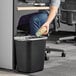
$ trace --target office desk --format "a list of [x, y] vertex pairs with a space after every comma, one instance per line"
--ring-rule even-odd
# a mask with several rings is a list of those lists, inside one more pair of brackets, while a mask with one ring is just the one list
[[24, 10], [49, 10], [49, 7], [47, 6], [34, 6], [30, 7], [17, 7], [18, 12], [19, 11]]

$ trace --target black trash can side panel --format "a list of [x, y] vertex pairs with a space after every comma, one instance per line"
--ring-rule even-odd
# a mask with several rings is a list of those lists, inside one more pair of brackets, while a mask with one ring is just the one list
[[[24, 72], [29, 72], [30, 70], [30, 56], [29, 53], [30, 55], [30, 50], [28, 48], [28, 42], [20, 41], [16, 41], [16, 50], [17, 64], [17, 70]], [[30, 46], [29, 45], [29, 47], [30, 47]], [[27, 50], [28, 50], [28, 51], [27, 52]], [[28, 55], [29, 55], [29, 56], [28, 57]]]
[[45, 40], [37, 40], [39, 41], [35, 41], [31, 42], [31, 71], [38, 71], [43, 70], [44, 66], [44, 56], [45, 50], [44, 52], [45, 46]]
[[44, 54], [45, 52], [44, 51], [46, 42], [45, 38], [44, 40], [40, 39], [42, 40], [27, 41], [19, 41], [15, 40], [16, 48], [16, 59], [17, 65], [16, 66], [16, 70], [19, 71], [27, 73], [31, 73], [43, 70], [44, 66]]

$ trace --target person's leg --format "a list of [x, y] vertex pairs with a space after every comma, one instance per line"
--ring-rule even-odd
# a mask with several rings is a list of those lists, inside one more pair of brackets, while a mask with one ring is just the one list
[[31, 16], [35, 15], [37, 13], [31, 13], [33, 14], [29, 14], [21, 16], [21, 18], [19, 20], [17, 29], [20, 30], [26, 31], [30, 32], [29, 21]]
[[48, 15], [48, 13], [46, 12], [39, 12], [39, 13], [32, 15], [30, 19], [30, 33], [31, 35], [35, 35], [35, 34], [41, 26], [42, 25], [44, 24], [47, 19]]

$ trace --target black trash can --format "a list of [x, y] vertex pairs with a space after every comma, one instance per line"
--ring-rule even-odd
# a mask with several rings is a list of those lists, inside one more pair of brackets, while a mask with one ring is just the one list
[[16, 66], [16, 70], [19, 71], [27, 73], [31, 73], [43, 70], [44, 66], [44, 55], [45, 51], [44, 53], [46, 41], [47, 37], [38, 37], [38, 38], [34, 36], [18, 36], [20, 37], [16, 36], [18, 37], [14, 37], [16, 48], [16, 62], [17, 62]]

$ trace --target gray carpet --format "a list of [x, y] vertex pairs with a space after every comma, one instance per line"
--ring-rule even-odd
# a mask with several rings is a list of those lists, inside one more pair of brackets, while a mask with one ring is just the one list
[[48, 45], [47, 43], [47, 46], [57, 48], [61, 48], [65, 50], [66, 56], [67, 57], [61, 57], [61, 52], [53, 52], [53, 51], [48, 54], [48, 56], [51, 58], [47, 61], [45, 61], [44, 70], [39, 72], [33, 73], [30, 75], [37, 76], [76, 76], [76, 46], [73, 44], [61, 43], [63, 44], [58, 44], [50, 43], [50, 41]]
[[72, 43], [73, 44], [69, 43], [68, 44], [66, 43], [56, 44], [53, 42], [46, 42], [48, 43], [47, 46], [49, 46], [51, 48], [63, 49], [65, 51], [66, 55], [66, 57], [61, 57], [61, 52], [53, 51], [52, 50], [49, 54], [48, 52], [49, 60], [47, 61], [45, 61], [44, 68], [44, 70], [39, 72], [33, 73], [29, 74], [31, 75], [27, 74], [21, 73], [22, 74], [13, 72], [12, 71], [0, 70], [0, 76], [76, 76], [76, 46]]

